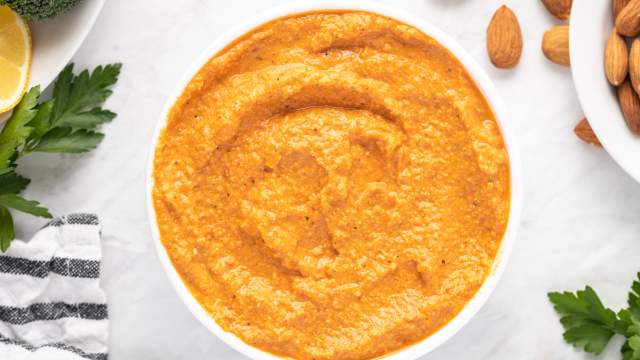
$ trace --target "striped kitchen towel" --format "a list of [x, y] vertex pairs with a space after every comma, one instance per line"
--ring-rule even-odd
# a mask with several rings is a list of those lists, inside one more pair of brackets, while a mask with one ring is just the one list
[[75, 214], [57, 218], [50, 222], [28, 242], [14, 240], [6, 253], [0, 253], [0, 360], [80, 360], [85, 359], [106, 360], [108, 331], [107, 308], [105, 295], [99, 284], [99, 275], [101, 255], [100, 240], [100, 224], [97, 216], [88, 214]]

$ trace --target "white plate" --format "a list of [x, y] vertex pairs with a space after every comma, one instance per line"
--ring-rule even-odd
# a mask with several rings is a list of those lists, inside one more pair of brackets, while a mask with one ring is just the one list
[[104, 3], [104, 0], [85, 0], [67, 13], [54, 18], [38, 22], [30, 23], [33, 40], [33, 58], [30, 80], [30, 86], [40, 85], [42, 89], [49, 85], [68, 62], [78, 49], [91, 29]]
[[[42, 90], [47, 87], [70, 60], [82, 43], [91, 29], [104, 4], [104, 0], [84, 0], [67, 13], [51, 19], [30, 23], [33, 44], [32, 63], [30, 77], [29, 88], [39, 84]], [[0, 114], [0, 122], [8, 118], [8, 114]]]
[[615, 90], [609, 85], [604, 72], [604, 52], [606, 41], [613, 26], [612, 6], [610, 1], [575, 1], [572, 9], [570, 29], [570, 50], [571, 58], [575, 60], [571, 65], [575, 86], [584, 112], [596, 134], [606, 150], [619, 165], [634, 178], [640, 182], [640, 137], [633, 135], [628, 128], [619, 107]]
[[510, 118], [498, 92], [480, 65], [454, 40], [429, 22], [409, 13], [371, 1], [353, 0], [307, 0], [287, 3], [255, 16], [229, 30], [215, 41], [196, 58], [167, 100], [150, 145], [147, 173], [147, 207], [149, 222], [155, 246], [162, 265], [172, 284], [181, 299], [194, 316], [214, 334], [236, 350], [252, 359], [269, 360], [278, 360], [279, 358], [248, 345], [231, 333], [225, 332], [194, 298], [176, 271], [160, 239], [155, 211], [153, 205], [153, 161], [158, 138], [165, 125], [167, 114], [188, 83], [206, 62], [219, 51], [237, 38], [260, 25], [277, 18], [302, 12], [327, 9], [364, 10], [388, 16], [413, 26], [435, 39], [448, 49], [459, 59], [478, 86], [494, 111], [505, 142], [510, 161], [511, 189], [511, 204], [508, 225], [491, 272], [479, 290], [469, 302], [449, 323], [427, 338], [413, 345], [386, 356], [385, 360], [400, 360], [415, 359], [435, 349], [459, 331], [480, 309], [488, 299], [506, 267], [508, 258], [516, 238], [516, 234], [520, 221], [523, 191], [522, 184], [522, 172], [515, 134], [511, 127]]

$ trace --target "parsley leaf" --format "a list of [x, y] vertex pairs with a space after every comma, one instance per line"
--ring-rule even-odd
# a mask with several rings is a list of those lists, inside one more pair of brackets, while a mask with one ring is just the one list
[[640, 332], [637, 331], [640, 330], [640, 322], [632, 315], [630, 319], [632, 323], [629, 327], [627, 336], [628, 337], [621, 349], [622, 354], [624, 360], [636, 360], [640, 359]]
[[27, 125], [34, 129], [28, 139], [28, 140], [32, 140], [41, 138], [50, 128], [50, 119], [54, 104], [54, 101], [50, 100], [45, 102], [40, 105], [37, 113], [34, 117]]
[[640, 272], [637, 275], [637, 280], [633, 280], [631, 292], [628, 295], [628, 302], [629, 310], [636, 319], [640, 319]]
[[73, 132], [71, 128], [54, 128], [54, 129], [46, 133], [40, 140], [30, 151], [57, 153], [78, 153], [87, 152], [95, 148], [100, 143], [104, 136], [102, 133], [100, 133], [84, 130], [80, 130]]
[[97, 107], [90, 110], [71, 114], [63, 118], [60, 122], [59, 126], [67, 126], [76, 129], [93, 129], [102, 124], [110, 121], [115, 118], [116, 114], [108, 110], [104, 110], [98, 107]]
[[620, 310], [617, 314], [603, 305], [598, 296], [592, 288], [588, 286], [583, 290], [575, 293], [565, 292], [561, 293], [553, 292], [548, 294], [549, 299], [557, 312], [561, 315], [560, 321], [565, 329], [564, 338], [568, 343], [581, 348], [590, 353], [597, 354], [601, 353], [615, 334], [625, 336], [626, 340], [621, 349], [624, 360], [640, 360], [640, 273], [637, 273], [637, 279], [633, 283], [628, 296], [628, 308]]
[[21, 146], [31, 133], [33, 129], [27, 125], [37, 113], [37, 106], [40, 93], [39, 87], [37, 86], [26, 93], [16, 108], [0, 133], [0, 169], [9, 167], [13, 162], [16, 150], [20, 146]]
[[26, 199], [19, 194], [26, 189], [30, 180], [19, 175], [15, 171], [18, 159], [32, 152], [61, 153], [84, 153], [96, 148], [105, 136], [96, 129], [101, 125], [114, 119], [116, 114], [100, 107], [112, 93], [111, 87], [117, 82], [122, 64], [111, 64], [97, 67], [91, 72], [85, 70], [76, 76], [73, 72], [73, 64], [68, 64], [58, 76], [55, 82], [51, 99], [39, 104], [40, 92], [39, 87], [35, 87], [25, 94], [7, 122], [0, 132], [0, 251], [6, 251], [15, 235], [13, 221], [9, 208], [40, 217], [51, 218], [52, 216], [47, 209], [41, 206], [39, 202]]
[[4, 252], [8, 249], [11, 242], [15, 237], [13, 221], [12, 217], [8, 209], [0, 205], [0, 251]]
[[65, 111], [71, 89], [73, 78], [73, 64], [69, 64], [63, 69], [56, 79], [53, 92], [54, 105], [52, 113], [53, 118], [56, 119], [60, 117]]
[[95, 149], [105, 135], [96, 131], [97, 127], [114, 119], [116, 114], [100, 107], [112, 93], [110, 87], [116, 83], [121, 69], [121, 64], [111, 64], [104, 66], [99, 66], [91, 72], [84, 70], [77, 76], [73, 76], [73, 64], [69, 64], [59, 75], [54, 86], [53, 99], [40, 105], [38, 113], [29, 124], [33, 128], [33, 132], [19, 156], [32, 152], [65, 153], [82, 153]]
[[117, 82], [122, 64], [112, 64], [104, 66], [99, 66], [91, 72], [84, 70], [74, 79], [72, 74], [73, 64], [69, 64], [63, 71], [59, 77], [61, 82], [54, 87], [54, 94], [55, 102], [51, 124], [56, 127], [69, 127], [83, 129], [91, 129], [114, 118], [115, 114], [108, 111], [103, 111], [99, 108], [113, 92], [108, 88]]
[[591, 353], [598, 354], [605, 348], [611, 338], [615, 333], [614, 326], [616, 319], [616, 314], [611, 310], [604, 307], [596, 293], [592, 288], [587, 286], [585, 290], [579, 291], [575, 294], [569, 292], [559, 293], [549, 293], [548, 296], [557, 312], [562, 316], [560, 321], [565, 329], [564, 337], [566, 341], [576, 346], [581, 347], [586, 351]]
[[0, 175], [0, 194], [19, 193], [27, 187], [30, 182], [30, 180], [19, 175], [12, 171], [7, 173]]
[[41, 207], [39, 203], [35, 201], [28, 200], [16, 194], [4, 194], [0, 196], [0, 205], [5, 207], [10, 208], [39, 217], [50, 218], [53, 217], [46, 208]]

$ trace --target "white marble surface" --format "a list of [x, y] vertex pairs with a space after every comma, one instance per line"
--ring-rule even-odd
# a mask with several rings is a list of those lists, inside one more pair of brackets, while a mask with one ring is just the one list
[[[542, 32], [555, 22], [537, 1], [503, 0], [385, 0], [438, 25], [455, 38], [483, 65], [501, 92], [511, 112], [523, 158], [525, 177], [525, 206], [519, 237], [504, 278], [485, 307], [460, 333], [426, 359], [590, 359], [563, 343], [557, 317], [545, 296], [549, 290], [573, 290], [588, 283], [597, 288], [606, 303], [616, 308], [624, 304], [628, 287], [636, 271], [640, 270], [640, 187], [617, 166], [604, 151], [581, 144], [571, 131], [582, 115], [568, 69], [546, 62], [539, 49]], [[105, 127], [106, 139], [97, 151], [82, 157], [34, 155], [21, 161], [20, 170], [34, 180], [26, 195], [42, 201], [56, 214], [83, 211], [97, 212], [104, 220], [104, 255], [103, 284], [108, 294], [111, 320], [111, 359], [243, 359], [203, 328], [182, 304], [168, 282], [155, 255], [146, 218], [144, 184], [149, 141], [166, 97], [191, 61], [222, 31], [251, 15], [284, 0], [185, 1], [143, 1], [109, 0], [90, 35], [73, 60], [81, 67], [116, 61], [124, 63], [121, 80], [107, 106], [120, 114], [113, 123]], [[505, 2], [518, 13], [526, 40], [522, 62], [515, 71], [494, 70], [485, 54], [484, 32], [494, 10]], [[44, 222], [24, 216], [17, 216], [19, 237], [29, 237]], [[601, 358], [619, 359], [619, 340]]]

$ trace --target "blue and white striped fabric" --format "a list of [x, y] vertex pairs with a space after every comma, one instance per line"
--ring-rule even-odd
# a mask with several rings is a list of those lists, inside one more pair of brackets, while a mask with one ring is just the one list
[[107, 360], [108, 324], [106, 297], [99, 283], [99, 275], [101, 255], [100, 240], [100, 225], [97, 216], [88, 214], [75, 214], [54, 219], [42, 229], [28, 242], [14, 240], [6, 253], [0, 253], [0, 360]]

